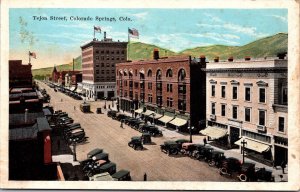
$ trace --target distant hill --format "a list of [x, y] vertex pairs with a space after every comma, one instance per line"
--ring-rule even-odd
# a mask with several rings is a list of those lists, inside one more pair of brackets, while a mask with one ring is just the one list
[[[155, 45], [138, 42], [131, 42], [128, 44], [129, 52], [129, 60], [135, 60], [148, 59], [152, 58], [153, 50], [154, 48], [158, 48], [160, 57], [179, 55], [185, 54], [186, 55], [190, 55], [194, 57], [198, 57], [201, 55], [205, 55], [209, 60], [213, 60], [216, 56], [220, 57], [220, 60], [225, 60], [229, 57], [232, 56], [237, 59], [244, 58], [245, 56], [249, 56], [253, 58], [270, 57], [274, 57], [280, 52], [287, 52], [288, 42], [288, 34], [284, 33], [279, 33], [272, 36], [267, 37], [257, 40], [245, 45], [241, 46], [233, 46], [217, 45], [198, 47], [193, 48], [184, 50], [178, 53], [172, 51]], [[34, 77], [40, 79], [52, 73], [53, 67], [47, 67], [49, 68], [36, 69], [32, 70]], [[72, 61], [68, 64], [57, 65], [57, 68], [59, 71], [64, 70], [72, 70]], [[75, 70], [81, 70], [81, 56], [78, 56], [75, 60]]]
[[272, 57], [276, 56], [278, 52], [287, 52], [288, 42], [288, 34], [284, 33], [278, 33], [278, 34], [257, 40], [243, 46], [233, 46], [215, 45], [202, 47], [198, 47], [190, 49], [187, 49], [179, 53], [181, 53], [197, 57], [201, 55], [205, 55], [209, 60], [213, 60], [215, 56], [219, 56], [221, 60], [225, 60], [229, 57], [232, 56], [239, 59], [244, 57], [249, 56], [253, 58], [259, 58], [267, 56]]

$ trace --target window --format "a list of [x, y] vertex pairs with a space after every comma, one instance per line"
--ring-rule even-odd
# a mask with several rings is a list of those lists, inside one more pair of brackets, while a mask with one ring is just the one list
[[279, 117], [278, 124], [278, 131], [280, 132], [284, 132], [284, 117]]
[[225, 86], [221, 86], [221, 97], [224, 98], [226, 97], [225, 87], [226, 88]]
[[214, 97], [215, 97], [215, 85], [212, 85], [211, 88], [211, 96]]
[[284, 87], [282, 89], [282, 104], [287, 105], [288, 101], [288, 88]]
[[99, 52], [99, 50], [96, 50], [96, 54], [100, 53]]
[[173, 107], [173, 98], [167, 97], [167, 107]]
[[237, 113], [238, 107], [237, 106], [233, 106], [232, 109], [232, 117], [233, 119], [237, 119]]
[[251, 120], [251, 108], [245, 108], [245, 120], [246, 122], [250, 122]]
[[127, 80], [124, 80], [124, 86], [127, 87]]
[[110, 59], [107, 55], [106, 60], [110, 60]]
[[265, 124], [265, 120], [266, 116], [265, 118], [266, 113], [267, 112], [263, 110], [259, 110], [259, 125], [260, 125], [264, 126]]
[[104, 74], [104, 70], [101, 70], [101, 74]]
[[221, 104], [221, 116], [226, 116], [226, 105], [225, 104]]
[[148, 94], [148, 102], [152, 103], [152, 94]]
[[101, 67], [104, 67], [104, 63], [101, 63]]
[[101, 50], [101, 54], [104, 54], [104, 50]]
[[150, 70], [148, 70], [148, 74], [147, 75], [148, 77], [152, 77], [152, 71]]
[[169, 69], [167, 71], [166, 77], [172, 77], [172, 71], [173, 70]]
[[238, 95], [237, 90], [238, 92], [237, 87], [234, 86], [232, 90], [232, 99], [237, 99], [238, 97], [237, 98]]
[[99, 56], [94, 57], [97, 59], [95, 60], [99, 60]]
[[107, 62], [106, 67], [110, 67], [110, 63], [108, 63]]
[[172, 84], [167, 84], [167, 92], [172, 92]]
[[251, 92], [249, 91], [251, 91], [250, 87], [246, 87], [245, 90], [245, 101], [251, 101]]
[[178, 75], [178, 81], [185, 81], [186, 75], [186, 73], [184, 69], [180, 69]]
[[119, 54], [120, 53], [118, 49], [116, 52], [116, 54]]
[[109, 50], [108, 51], [107, 49], [106, 54], [109, 54]]
[[265, 90], [265, 88], [259, 88], [259, 102], [261, 103], [265, 103], [266, 99]]
[[151, 90], [152, 90], [152, 82], [148, 82], [148, 89]]
[[123, 50], [120, 52], [123, 54], [125, 54], [125, 51]]
[[134, 87], [136, 90], [139, 86], [139, 83], [138, 82], [134, 82]]
[[106, 74], [109, 74], [111, 72], [108, 70], [107, 69]]
[[96, 74], [99, 74], [99, 70], [96, 70]]
[[211, 114], [214, 115], [215, 115], [215, 103], [211, 103]]

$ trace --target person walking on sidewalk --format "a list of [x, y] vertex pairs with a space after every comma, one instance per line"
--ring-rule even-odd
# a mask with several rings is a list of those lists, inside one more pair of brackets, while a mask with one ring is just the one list
[[205, 136], [203, 140], [204, 145], [204, 147], [207, 143], [206, 137]]
[[120, 127], [123, 128], [123, 120], [121, 120], [121, 123]]
[[284, 173], [285, 175], [284, 170], [286, 167], [286, 162], [284, 161], [282, 161], [281, 166], [283, 175]]

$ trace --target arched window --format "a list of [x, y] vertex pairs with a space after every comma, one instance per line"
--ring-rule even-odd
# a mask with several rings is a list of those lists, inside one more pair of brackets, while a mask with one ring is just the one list
[[186, 77], [186, 73], [184, 69], [180, 69], [178, 75], [178, 81], [184, 81]]
[[166, 77], [172, 77], [173, 74], [171, 69], [168, 69], [166, 75]]
[[147, 75], [147, 77], [152, 77], [152, 70], [149, 69]]
[[161, 70], [159, 69], [158, 69], [156, 74], [156, 78], [157, 80], [161, 80], [162, 74]]
[[124, 76], [127, 76], [127, 69], [124, 69]]

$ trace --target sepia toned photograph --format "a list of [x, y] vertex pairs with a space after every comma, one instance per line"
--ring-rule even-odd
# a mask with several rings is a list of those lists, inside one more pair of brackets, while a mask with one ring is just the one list
[[52, 1], [42, 3], [32, 0], [30, 6], [20, 2], [1, 2], [1, 178], [1, 188], [56, 189], [122, 189], [229, 190], [254, 190], [299, 190], [299, 77], [299, 22], [299, 1], [281, 1], [243, 1], [247, 7], [232, 3], [221, 5], [215, 1], [193, 1], [188, 3], [167, 1], [158, 6], [156, 1], [141, 4], [133, 0], [126, 3], [119, 1], [96, 1], [64, 4]]

